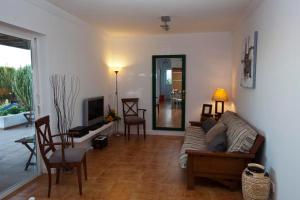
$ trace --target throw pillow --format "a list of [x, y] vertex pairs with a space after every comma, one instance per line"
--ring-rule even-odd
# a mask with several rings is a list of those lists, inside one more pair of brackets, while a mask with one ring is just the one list
[[201, 123], [201, 127], [202, 127], [205, 133], [207, 133], [211, 128], [217, 124], [217, 121], [216, 120], [212, 118], [209, 118], [207, 119]]
[[210, 143], [209, 142], [207, 148], [209, 151], [216, 152], [225, 152], [227, 148], [227, 137], [225, 132], [221, 132], [223, 133], [219, 133], [217, 136], [216, 135]]
[[206, 134], [208, 144], [212, 142], [212, 141], [217, 135], [222, 133], [226, 131], [227, 129], [226, 125], [224, 124], [225, 123], [219, 122], [207, 132], [207, 136]]

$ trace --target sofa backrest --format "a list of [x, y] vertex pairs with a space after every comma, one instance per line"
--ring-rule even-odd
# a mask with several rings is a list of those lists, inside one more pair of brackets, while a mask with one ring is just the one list
[[227, 127], [227, 133], [226, 131], [227, 137], [228, 147], [227, 151], [230, 152], [238, 152], [249, 153], [255, 141], [258, 134], [251, 126], [242, 119], [235, 113], [228, 111], [226, 111], [219, 120], [224, 123]]

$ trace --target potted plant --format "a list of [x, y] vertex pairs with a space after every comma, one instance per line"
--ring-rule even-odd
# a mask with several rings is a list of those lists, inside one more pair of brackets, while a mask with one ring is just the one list
[[105, 119], [106, 122], [117, 121], [121, 119], [119, 116], [118, 117], [114, 109], [111, 109], [110, 105], [108, 105], [108, 111], [106, 116]]
[[27, 121], [25, 117], [24, 118], [24, 114], [28, 113], [25, 108], [20, 106], [17, 104], [2, 104], [4, 105], [0, 106], [0, 129], [5, 129], [14, 126], [26, 123]]

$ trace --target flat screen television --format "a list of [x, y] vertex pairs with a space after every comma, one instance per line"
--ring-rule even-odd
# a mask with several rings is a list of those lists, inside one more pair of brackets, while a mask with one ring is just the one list
[[104, 118], [104, 98], [102, 95], [101, 97], [97, 97], [85, 99], [83, 103], [83, 125], [86, 126], [92, 126], [103, 122]]

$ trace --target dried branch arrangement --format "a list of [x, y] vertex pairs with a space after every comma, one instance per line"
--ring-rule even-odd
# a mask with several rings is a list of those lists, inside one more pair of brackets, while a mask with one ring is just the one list
[[72, 125], [72, 124], [74, 117], [74, 110], [77, 98], [79, 93], [80, 87], [80, 81], [78, 77], [73, 76], [70, 78], [69, 85], [67, 80], [66, 75], [64, 75], [55, 74], [50, 77], [50, 83], [52, 88], [53, 94], [53, 102], [55, 107], [57, 118], [57, 127], [58, 131], [62, 134], [68, 132]]

